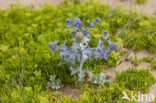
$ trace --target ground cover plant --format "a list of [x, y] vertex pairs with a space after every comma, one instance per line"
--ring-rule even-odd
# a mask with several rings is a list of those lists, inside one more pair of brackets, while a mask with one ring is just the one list
[[148, 92], [150, 86], [156, 82], [155, 78], [153, 76], [148, 69], [138, 70], [135, 68], [129, 68], [128, 70], [124, 71], [121, 73], [117, 72], [116, 77], [116, 79], [119, 83], [120, 81], [120, 84], [125, 86], [125, 88], [127, 88], [131, 90], [135, 90], [139, 91], [141, 90], [142, 92], [146, 92], [147, 94], [147, 90]]
[[[60, 97], [55, 96], [50, 90], [46, 88], [48, 83], [53, 83], [49, 79], [51, 75], [55, 75], [55, 80], [60, 80], [62, 86], [71, 85], [77, 86], [77, 79], [75, 75], [71, 76], [70, 66], [65, 64], [61, 65], [61, 61], [58, 54], [60, 52], [56, 50], [52, 57], [51, 51], [47, 46], [48, 43], [52, 41], [59, 40], [58, 47], [66, 40], [66, 45], [70, 47], [72, 45], [71, 41], [73, 37], [69, 32], [74, 30], [66, 27], [65, 20], [68, 18], [74, 19], [74, 17], [78, 17], [84, 25], [86, 27], [90, 26], [87, 20], [94, 23], [94, 18], [99, 17], [101, 20], [100, 25], [95, 24], [96, 28], [91, 28], [90, 38], [90, 42], [88, 42], [88, 48], [96, 47], [98, 43], [97, 37], [102, 39], [103, 31], [108, 29], [109, 33], [108, 38], [110, 38], [112, 42], [116, 42], [119, 47], [119, 51], [115, 51], [111, 52], [107, 61], [103, 59], [101, 60], [94, 60], [90, 62], [86, 61], [84, 66], [88, 67], [94, 74], [98, 74], [102, 72], [104, 68], [111, 66], [116, 66], [119, 59], [120, 59], [122, 50], [121, 48], [127, 48], [135, 50], [141, 50], [146, 49], [151, 52], [156, 53], [156, 30], [155, 32], [156, 25], [155, 18], [140, 14], [137, 12], [133, 12], [120, 7], [112, 8], [106, 4], [101, 4], [95, 1], [91, 1], [86, 3], [73, 4], [73, 2], [69, 2], [65, 1], [64, 3], [54, 6], [46, 4], [42, 7], [35, 9], [33, 6], [25, 7], [18, 5], [17, 6], [13, 5], [8, 9], [5, 10], [1, 9], [0, 12], [0, 102], [4, 103], [11, 102], [15, 103], [20, 102], [31, 103], [29, 102], [42, 103], [47, 103], [53, 101], [59, 100]], [[104, 101], [107, 99], [102, 94], [98, 94], [92, 99], [100, 98]], [[94, 94], [96, 90], [95, 88], [89, 92], [87, 92], [87, 87], [85, 93], [81, 95], [89, 94], [88, 95]], [[107, 95], [114, 99], [119, 96], [112, 97], [112, 93]], [[116, 92], [114, 93], [122, 95], [121, 92]], [[106, 88], [105, 85], [100, 88]], [[93, 88], [95, 84], [91, 84]], [[115, 87], [110, 87], [114, 90]], [[92, 96], [89, 96], [90, 99]], [[118, 83], [115, 85], [119, 85]], [[125, 90], [129, 91], [128, 89]]]

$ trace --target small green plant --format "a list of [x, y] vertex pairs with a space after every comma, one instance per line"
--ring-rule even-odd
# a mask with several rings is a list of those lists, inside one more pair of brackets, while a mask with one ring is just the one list
[[135, 56], [134, 61], [133, 61], [136, 67], [137, 66], [141, 64], [141, 60], [138, 59], [137, 56]]
[[136, 0], [137, 3], [145, 3], [147, 1], [145, 0]]
[[56, 79], [56, 75], [50, 75], [50, 78], [48, 83], [47, 88], [58, 89], [61, 87], [61, 83], [60, 79]]
[[151, 64], [151, 69], [156, 69], [156, 61], [152, 61]]
[[142, 58], [140, 61], [136, 55], [134, 58], [132, 56], [128, 56], [127, 59], [127, 60], [131, 62], [136, 66], [140, 65], [143, 61]]
[[133, 57], [132, 56], [128, 56], [127, 59], [129, 61], [133, 61]]
[[142, 62], [147, 62], [151, 64], [151, 69], [156, 69], [156, 62], [153, 57], [147, 56], [148, 57], [144, 57], [142, 60]]
[[149, 56], [145, 57], [142, 59], [142, 62], [147, 62], [152, 63], [150, 62], [154, 61], [154, 58]]
[[92, 76], [91, 81], [93, 84], [98, 84], [103, 86], [105, 84], [103, 83], [109, 82], [111, 81], [105, 80], [111, 76], [110, 74], [106, 73], [105, 74], [101, 72], [102, 73]]
[[52, 92], [52, 96], [53, 95], [58, 97], [63, 95], [63, 93], [59, 91], [54, 91], [56, 92]]
[[107, 61], [107, 65], [111, 67], [113, 67], [117, 66], [117, 63], [121, 57], [119, 52], [113, 51], [110, 56], [108, 60]]
[[150, 86], [155, 83], [155, 79], [153, 75], [152, 75], [148, 69], [145, 69], [139, 70], [135, 68], [129, 68], [129, 69], [120, 73], [118, 71], [116, 74], [116, 81], [120, 83], [120, 84], [125, 86], [125, 88], [127, 88], [131, 90], [136, 90], [140, 91], [140, 90], [144, 92], [147, 92], [148, 91]]

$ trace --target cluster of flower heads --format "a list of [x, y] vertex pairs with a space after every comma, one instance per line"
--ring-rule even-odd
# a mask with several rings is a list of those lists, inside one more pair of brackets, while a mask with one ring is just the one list
[[[108, 32], [106, 31], [105, 30], [102, 36], [102, 40], [98, 38], [98, 42], [97, 46], [92, 48], [88, 48], [88, 41], [90, 41], [90, 31], [87, 31], [91, 28], [95, 28], [94, 24], [96, 23], [99, 24], [100, 20], [100, 18], [98, 18], [94, 19], [94, 22], [89, 22], [88, 20], [89, 26], [85, 29], [84, 30], [84, 25], [82, 24], [80, 19], [78, 18], [74, 18], [74, 20], [66, 19], [66, 26], [70, 28], [74, 28], [74, 30], [70, 32], [73, 36], [73, 45], [70, 47], [66, 46], [66, 41], [62, 44], [61, 45], [59, 49], [57, 46], [57, 45], [59, 41], [51, 42], [48, 43], [48, 47], [53, 50], [52, 52], [52, 56], [55, 51], [55, 50], [59, 50], [59, 52], [60, 60], [61, 60], [63, 64], [69, 64], [70, 66], [71, 71], [72, 71], [71, 75], [78, 74], [79, 79], [77, 80], [80, 81], [84, 81], [85, 73], [91, 73], [91, 72], [88, 68], [86, 69], [83, 68], [83, 63], [88, 60], [99, 59], [97, 58], [102, 59], [103, 57], [106, 61], [108, 58], [110, 53], [113, 51], [118, 49], [118, 44], [116, 43], [112, 43], [110, 39], [107, 36]], [[109, 42], [108, 43], [108, 46], [104, 46], [103, 43], [105, 41]], [[80, 66], [77, 66], [77, 61], [79, 62]]]

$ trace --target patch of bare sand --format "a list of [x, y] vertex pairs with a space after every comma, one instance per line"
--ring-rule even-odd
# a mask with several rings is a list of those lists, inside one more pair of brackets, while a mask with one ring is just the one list
[[[150, 94], [154, 95], [155, 99], [156, 97], [156, 82], [155, 84], [151, 86], [149, 93]], [[153, 70], [151, 71], [155, 78], [156, 78], [156, 70]]]
[[65, 95], [72, 96], [74, 98], [79, 98], [80, 94], [81, 94], [81, 90], [73, 87], [71, 86], [67, 86], [65, 87], [60, 89], [59, 91], [64, 93], [62, 94]]
[[153, 54], [151, 53], [146, 50], [142, 50], [142, 51], [136, 53], [136, 54], [139, 60], [140, 59], [141, 59], [146, 56], [149, 56], [154, 58], [155, 61], [156, 59], [156, 53]]
[[134, 60], [136, 55], [137, 59], [139, 59], [139, 60], [144, 58], [145, 57], [149, 57], [147, 56], [152, 57], [155, 59], [156, 59], [156, 54], [152, 53], [150, 53], [150, 52], [146, 50], [141, 50], [143, 51], [139, 51], [137, 52], [133, 51], [127, 56], [131, 56]]
[[152, 85], [148, 94], [150, 94], [154, 95], [155, 99], [156, 97], [156, 83], [153, 85]]
[[[105, 68], [104, 71], [104, 73], [110, 73], [111, 75], [111, 80], [114, 80], [116, 75], [114, 74], [117, 72], [121, 72], [130, 68], [134, 67], [138, 69], [150, 69], [150, 63], [145, 63], [147, 62], [142, 63], [138, 66], [136, 66], [132, 63], [129, 61], [125, 61], [123, 62], [119, 65], [116, 67]], [[156, 74], [155, 73], [155, 75], [156, 75]]]
[[141, 69], [150, 69], [151, 68], [151, 64], [146, 62], [141, 63], [140, 65], [136, 66], [136, 68]]
[[[104, 72], [108, 72], [108, 73], [112, 74], [112, 78], [115, 78], [114, 72], [121, 72], [128, 69], [129, 68], [136, 67], [134, 68], [141, 69], [145, 68], [149, 69], [150, 67], [150, 63], [144, 62], [139, 65], [140, 66], [135, 66], [132, 62], [128, 61], [124, 60], [126, 61], [124, 61], [119, 65], [115, 67], [107, 68], [104, 69]], [[138, 60], [143, 59], [145, 57], [149, 56], [150, 57], [154, 57], [155, 60], [156, 58], [156, 54], [153, 54], [147, 51], [147, 50], [143, 50], [138, 52], [132, 51], [128, 56], [128, 57], [132, 57], [132, 59], [135, 59], [135, 55], [136, 56]], [[122, 57], [123, 59], [125, 58], [123, 57]]]
[[44, 4], [45, 3], [49, 3], [55, 5], [60, 3], [65, 0], [0, 0], [0, 9], [6, 9], [10, 7], [10, 4], [19, 4], [27, 6], [32, 5], [34, 5], [35, 8], [37, 8]]
[[156, 78], [156, 69], [155, 69], [151, 71], [155, 78]]
[[133, 64], [131, 62], [125, 61], [123, 62], [119, 65], [115, 67], [107, 68], [104, 69], [104, 73], [110, 73], [111, 75], [111, 76], [110, 80], [114, 80], [116, 75], [115, 76], [116, 72], [121, 72], [128, 69], [129, 68], [133, 67]]
[[133, 9], [137, 8], [139, 12], [141, 12], [145, 14], [154, 14], [154, 13], [156, 9], [156, 0], [146, 0], [146, 3], [142, 4], [140, 4], [136, 3], [136, 0], [127, 0], [123, 1], [119, 0], [99, 0], [102, 2], [106, 2], [113, 6], [116, 5], [121, 4], [125, 6], [127, 8], [135, 10]]

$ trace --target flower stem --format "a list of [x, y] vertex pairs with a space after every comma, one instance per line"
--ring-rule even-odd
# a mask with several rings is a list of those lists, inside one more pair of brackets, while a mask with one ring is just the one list
[[81, 48], [80, 57], [80, 73], [81, 73], [83, 65], [83, 50]]

